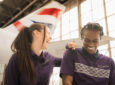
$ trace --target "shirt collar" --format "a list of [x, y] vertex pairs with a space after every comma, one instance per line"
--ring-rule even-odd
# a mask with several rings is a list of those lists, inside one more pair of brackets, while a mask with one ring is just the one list
[[41, 56], [37, 56], [31, 49], [31, 52], [32, 56], [36, 56], [38, 58], [43, 56], [43, 50], [40, 55]]
[[89, 54], [85, 48], [83, 47], [82, 46], [82, 51], [85, 55], [89, 56], [93, 56], [94, 58], [98, 58], [99, 56], [100, 55], [98, 49], [97, 52], [94, 54]]
[[42, 52], [39, 57], [38, 55], [37, 55], [32, 51], [31, 50], [32, 58], [34, 61], [39, 60], [37, 61], [44, 62], [45, 61], [45, 57], [43, 55], [43, 50]]
[[32, 60], [34, 61], [38, 61], [44, 65], [48, 64], [49, 62], [49, 61], [45, 56], [45, 52], [42, 51], [41, 55], [39, 56], [38, 56], [32, 51], [31, 50], [32, 56]]

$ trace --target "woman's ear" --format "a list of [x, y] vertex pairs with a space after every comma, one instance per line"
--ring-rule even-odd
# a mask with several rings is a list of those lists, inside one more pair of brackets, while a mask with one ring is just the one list
[[33, 36], [39, 36], [40, 32], [36, 30], [33, 31]]

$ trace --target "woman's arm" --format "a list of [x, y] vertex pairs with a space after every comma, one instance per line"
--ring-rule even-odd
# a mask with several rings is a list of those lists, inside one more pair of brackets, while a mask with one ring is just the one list
[[60, 67], [61, 66], [62, 58], [55, 57], [54, 62], [55, 67]]
[[[74, 42], [69, 42], [68, 44], [67, 42], [66, 49], [73, 50], [76, 48], [77, 48], [77, 44]], [[55, 59], [54, 60], [54, 64], [56, 67], [60, 67], [61, 65], [62, 58], [57, 57], [53, 56]], [[71, 56], [70, 55], [70, 57], [71, 57]]]
[[66, 49], [75, 50], [76, 47], [77, 49], [77, 43], [76, 43], [72, 41], [73, 42], [68, 42], [66, 46]]

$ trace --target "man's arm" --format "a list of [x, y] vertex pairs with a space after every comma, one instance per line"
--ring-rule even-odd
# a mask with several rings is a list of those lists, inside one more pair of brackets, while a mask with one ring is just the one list
[[113, 59], [111, 59], [110, 63], [111, 61], [111, 67], [109, 80], [109, 85], [115, 85], [115, 63]]
[[69, 75], [64, 75], [66, 74], [62, 75], [62, 77], [63, 85], [72, 85], [73, 79], [73, 77]]
[[61, 77], [63, 81], [63, 85], [72, 85], [74, 72], [74, 58], [73, 54], [74, 56], [74, 51], [70, 50], [66, 50], [66, 53], [65, 51], [64, 56], [61, 64], [60, 77]]

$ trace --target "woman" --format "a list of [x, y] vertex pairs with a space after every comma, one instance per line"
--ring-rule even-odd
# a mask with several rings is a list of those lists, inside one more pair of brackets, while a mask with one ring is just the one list
[[47, 52], [42, 51], [47, 48], [49, 43], [51, 39], [51, 36], [47, 26], [46, 26], [42, 24], [33, 24], [33, 25], [29, 27], [25, 27], [18, 35], [12, 44], [11, 48], [14, 53], [9, 62], [7, 66], [5, 71], [5, 75], [4, 84], [7, 85], [49, 85], [49, 80], [54, 66], [60, 66], [62, 58], [57, 58], [51, 55]]

